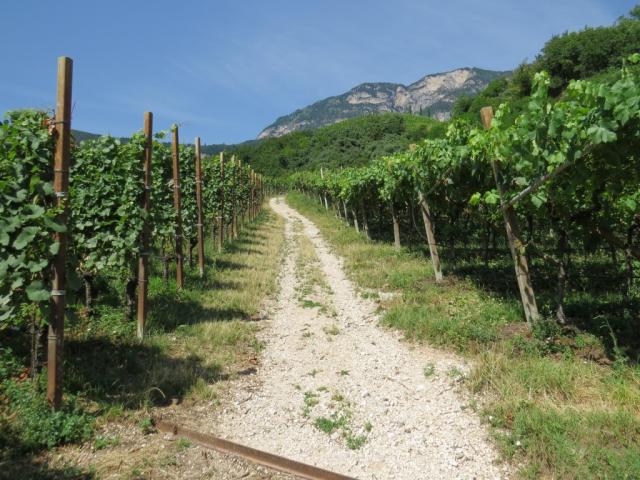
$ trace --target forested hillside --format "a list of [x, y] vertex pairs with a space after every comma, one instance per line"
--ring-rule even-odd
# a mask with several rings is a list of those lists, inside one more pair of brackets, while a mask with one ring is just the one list
[[257, 170], [271, 176], [285, 175], [299, 169], [319, 169], [321, 166], [335, 168], [365, 164], [375, 158], [404, 150], [411, 144], [427, 137], [441, 136], [445, 130], [445, 123], [418, 115], [387, 113], [356, 118], [310, 131], [296, 132], [279, 137], [238, 145], [232, 148], [231, 152], [248, 162]]
[[509, 78], [504, 77], [492, 81], [483, 92], [476, 96], [461, 96], [453, 107], [453, 118], [464, 118], [475, 123], [479, 123], [478, 110], [488, 105], [497, 108], [502, 102], [509, 102], [514, 115], [523, 110], [531, 93], [535, 74], [545, 70], [550, 76], [550, 93], [556, 97], [560, 96], [571, 80], [590, 78], [596, 76], [603, 78], [617, 76], [627, 56], [640, 51], [640, 7], [635, 7], [628, 16], [620, 18], [614, 25], [606, 27], [589, 28], [576, 32], [566, 32], [550, 39], [533, 62], [524, 62], [516, 68]]

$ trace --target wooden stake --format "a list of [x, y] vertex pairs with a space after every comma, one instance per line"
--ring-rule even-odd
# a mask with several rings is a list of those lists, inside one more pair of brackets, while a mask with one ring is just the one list
[[[323, 198], [324, 202], [325, 210], [328, 210], [328, 203], [326, 193], [326, 192], [323, 188]], [[321, 175], [321, 179], [324, 180], [324, 176], [323, 169], [322, 166], [320, 171]]]
[[[507, 235], [509, 246], [513, 257], [517, 281], [525, 314], [526, 321], [530, 324], [536, 322], [539, 318], [539, 314], [524, 249], [524, 244], [521, 239], [518, 226], [517, 217], [512, 205], [508, 205], [504, 197], [504, 192], [500, 178], [500, 161], [494, 158], [492, 165], [494, 176], [500, 199]], [[480, 113], [483, 125], [487, 129], [491, 128], [491, 124], [493, 117], [493, 108], [489, 106], [481, 109]]]
[[147, 312], [148, 280], [148, 261], [150, 253], [150, 232], [151, 194], [152, 179], [151, 175], [152, 169], [152, 150], [153, 114], [150, 112], [145, 112], [144, 117], [144, 126], [145, 146], [143, 155], [144, 185], [144, 191], [142, 197], [142, 206], [147, 215], [144, 221], [141, 237], [141, 249], [138, 262], [138, 291], [137, 314], [137, 335], [138, 339], [142, 340], [144, 336], [144, 329], [146, 320]]
[[219, 243], [218, 247], [220, 252], [222, 251], [224, 244], [225, 229], [224, 214], [224, 203], [225, 199], [224, 190], [224, 182], [225, 178], [224, 165], [224, 154], [222, 151], [220, 154], [220, 184], [219, 197], [220, 207], [218, 219], [219, 237]]
[[256, 189], [255, 173], [251, 169], [250, 176], [250, 186], [251, 184], [250, 191], [250, 218], [252, 221], [255, 217], [255, 187]]
[[258, 177], [256, 173], [254, 171], [254, 184], [253, 205], [253, 214], [254, 220], [257, 216], [258, 210], [258, 199], [259, 195], [258, 190]]
[[232, 155], [233, 176], [232, 183], [233, 187], [232, 194], [232, 231], [233, 239], [238, 239], [238, 221], [237, 208], [238, 204], [237, 199], [238, 191], [235, 187], [238, 174], [237, 171], [236, 157]]
[[253, 172], [251, 168], [249, 166], [249, 169], [247, 179], [248, 182], [247, 185], [249, 191], [248, 193], [247, 206], [247, 210], [248, 220], [252, 222], [252, 206], [253, 184]]
[[[239, 192], [242, 194], [244, 187], [244, 178], [242, 160], [239, 160]], [[241, 200], [240, 207], [240, 216], [241, 214], [240, 221], [242, 227], [245, 222], [245, 212], [246, 206], [244, 200]]]
[[[54, 410], [59, 410], [62, 404], [63, 349], [64, 339], [64, 321], [66, 301], [66, 260], [67, 232], [55, 232], [54, 237], [59, 244], [59, 249], [53, 261], [53, 273], [51, 297], [52, 315], [48, 332], [48, 370], [47, 399]], [[68, 222], [69, 206], [68, 196], [71, 124], [72, 77], [73, 65], [73, 60], [67, 57], [58, 57], [56, 110], [55, 121], [56, 143], [54, 161], [54, 189], [57, 199], [57, 205], [62, 208], [57, 218], [57, 222], [66, 226]]]
[[429, 249], [436, 280], [437, 283], [441, 282], [443, 278], [439, 256], [432, 222], [429, 207], [422, 193], [419, 190], [418, 195], [419, 202], [421, 209], [427, 237]]
[[179, 146], [178, 125], [172, 127], [172, 146], [173, 168], [174, 207], [176, 214], [175, 250], [176, 252], [176, 282], [177, 288], [184, 288], [184, 282], [183, 260], [182, 237], [181, 201], [179, 161]]
[[400, 237], [400, 233], [399, 220], [392, 200], [390, 204], [390, 208], [392, 216], [393, 223], [394, 243], [395, 248], [400, 248], [401, 246]]
[[203, 219], [202, 196], [202, 179], [201, 156], [201, 148], [200, 137], [196, 137], [195, 142], [195, 174], [196, 192], [197, 214], [197, 236], [198, 246], [197, 244], [199, 271], [200, 277], [204, 277], [204, 267], [205, 263], [204, 252], [204, 226]]
[[352, 214], [354, 223], [354, 227], [357, 233], [360, 233], [359, 223], [358, 222], [357, 210], [354, 206], [354, 208], [352, 208]]
[[361, 213], [362, 213], [362, 217], [363, 229], [365, 233], [367, 238], [370, 239], [370, 234], [366, 209], [364, 205], [364, 202], [361, 198], [359, 201]]

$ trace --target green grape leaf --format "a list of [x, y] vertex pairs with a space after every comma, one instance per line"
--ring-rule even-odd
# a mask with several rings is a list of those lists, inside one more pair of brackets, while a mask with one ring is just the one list
[[50, 297], [50, 291], [46, 290], [42, 281], [36, 280], [31, 283], [26, 289], [26, 293], [29, 300], [36, 302], [47, 301]]
[[32, 227], [25, 227], [20, 233], [13, 243], [13, 247], [18, 250], [24, 249], [35, 237], [39, 231], [39, 227], [30, 226]]

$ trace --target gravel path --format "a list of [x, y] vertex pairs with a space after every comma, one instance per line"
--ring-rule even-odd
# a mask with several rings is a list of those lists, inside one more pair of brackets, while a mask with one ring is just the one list
[[[231, 401], [221, 413], [216, 429], [226, 437], [247, 445], [362, 479], [490, 479], [508, 477], [508, 467], [496, 463], [497, 454], [480, 422], [457, 387], [457, 377], [469, 368], [457, 357], [427, 347], [412, 348], [395, 333], [379, 327], [375, 303], [361, 298], [345, 275], [341, 259], [331, 252], [313, 223], [288, 206], [282, 199], [272, 199], [271, 208], [286, 219], [287, 250], [280, 279], [281, 292], [270, 309], [260, 338], [266, 343], [257, 374], [237, 381]], [[297, 235], [305, 235], [310, 239], [318, 258], [317, 264], [331, 289], [314, 292], [326, 308], [301, 301], [302, 278], [296, 264], [299, 246]]]

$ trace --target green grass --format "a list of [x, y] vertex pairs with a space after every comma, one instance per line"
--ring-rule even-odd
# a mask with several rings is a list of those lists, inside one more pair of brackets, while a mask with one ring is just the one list
[[176, 443], [177, 448], [179, 451], [183, 451], [191, 447], [192, 445], [191, 441], [187, 440], [188, 439], [180, 438]]
[[356, 450], [362, 447], [366, 442], [368, 438], [364, 435], [353, 435], [349, 433], [344, 436], [348, 448], [352, 450]]
[[95, 450], [100, 450], [111, 447], [118, 446], [120, 443], [120, 436], [97, 436], [94, 440], [93, 446]]
[[423, 369], [423, 373], [426, 379], [434, 375], [435, 373], [435, 365], [432, 363], [428, 363]]
[[[292, 193], [287, 196], [288, 203], [317, 224], [326, 239], [344, 259], [348, 274], [359, 287], [366, 290], [395, 293], [382, 303], [384, 325], [401, 330], [408, 338], [454, 350], [470, 358], [475, 368], [467, 375], [448, 371], [480, 398], [480, 413], [490, 425], [503, 456], [517, 466], [521, 478], [591, 479], [610, 478], [640, 478], [640, 367], [615, 356], [612, 366], [602, 365], [588, 359], [584, 352], [590, 350], [605, 351], [601, 338], [585, 332], [563, 333], [551, 323], [543, 323], [531, 331], [526, 328], [516, 299], [506, 299], [487, 292], [469, 281], [448, 276], [445, 263], [445, 282], [436, 285], [429, 260], [421, 252], [370, 241], [336, 219], [333, 214], [299, 194]], [[424, 376], [434, 374], [427, 365]]]
[[306, 391], [303, 398], [303, 405], [302, 412], [304, 417], [309, 417], [311, 411], [319, 402], [319, 396], [316, 392]]
[[304, 308], [319, 308], [323, 306], [323, 304], [319, 302], [311, 300], [304, 298], [301, 303]]
[[[334, 392], [331, 397], [331, 402], [329, 406], [333, 412], [328, 417], [324, 416], [316, 417], [313, 424], [317, 429], [329, 435], [339, 432], [347, 448], [354, 450], [361, 448], [367, 442], [367, 435], [364, 434], [360, 435], [354, 433], [352, 405], [347, 401], [343, 395], [338, 392]], [[361, 429], [368, 434], [373, 428], [372, 424], [367, 421]], [[317, 405], [321, 400], [315, 395], [313, 406]], [[304, 416], [308, 417], [310, 412], [310, 408]], [[305, 402], [307, 397], [305, 395]]]
[[[1, 391], [4, 398], [5, 407], [11, 420], [6, 426], [22, 452], [29, 451], [88, 440], [92, 435], [94, 423], [94, 419], [86, 412], [81, 407], [80, 401], [74, 396], [67, 396], [60, 411], [52, 412], [43, 393], [46, 388], [46, 378], [43, 374], [36, 379], [35, 385], [28, 381], [7, 380], [2, 384]], [[8, 445], [0, 445], [12, 449], [11, 440], [6, 439]]]
[[342, 416], [338, 416], [334, 418], [320, 417], [316, 418], [314, 422], [315, 427], [327, 434], [331, 434], [335, 431], [341, 428], [346, 427], [347, 423], [347, 419], [344, 415]]

